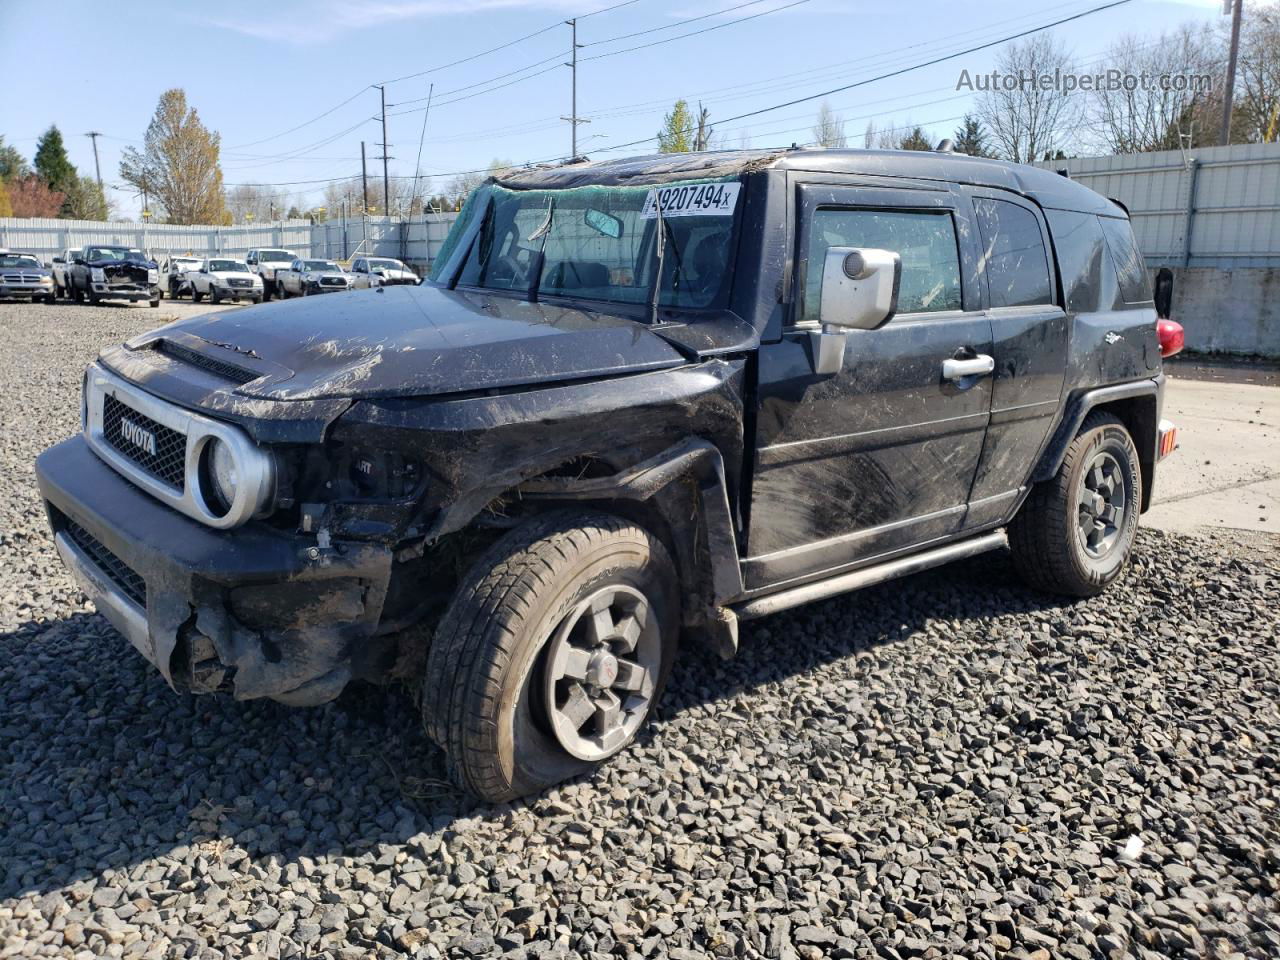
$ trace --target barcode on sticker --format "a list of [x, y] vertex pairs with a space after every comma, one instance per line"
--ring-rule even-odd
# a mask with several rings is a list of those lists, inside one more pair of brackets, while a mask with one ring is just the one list
[[657, 217], [660, 203], [662, 217], [703, 216], [731, 216], [735, 209], [741, 183], [687, 184], [656, 188], [648, 192], [641, 214], [642, 219], [653, 219]]

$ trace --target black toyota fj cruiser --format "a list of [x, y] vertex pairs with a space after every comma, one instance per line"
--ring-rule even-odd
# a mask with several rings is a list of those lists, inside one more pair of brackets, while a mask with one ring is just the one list
[[655, 707], [683, 631], [704, 637], [726, 656], [737, 648], [737, 622], [1006, 545], [1032, 586], [1075, 596], [1094, 595], [1121, 574], [1174, 429], [1160, 420], [1162, 345], [1180, 331], [1158, 321], [1125, 210], [1059, 174], [947, 153], [794, 150], [677, 155], [513, 172], [476, 190], [461, 213], [427, 283], [256, 307], [178, 322], [103, 351], [84, 377], [83, 433], [43, 453], [36, 467], [59, 553], [102, 612], [175, 687], [315, 705], [335, 698], [352, 678], [411, 680], [426, 723], [462, 786], [493, 801], [528, 793], [584, 770], [627, 746]]

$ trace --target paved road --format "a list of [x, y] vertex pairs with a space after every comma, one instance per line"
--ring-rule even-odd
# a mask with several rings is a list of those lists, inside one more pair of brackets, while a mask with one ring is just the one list
[[1161, 464], [1156, 482], [1154, 507], [1143, 517], [1144, 525], [1169, 531], [1188, 532], [1203, 528], [1240, 529], [1280, 535], [1280, 387], [1253, 383], [1190, 379], [1176, 374], [1167, 381], [1164, 415], [1178, 424], [1180, 448]]

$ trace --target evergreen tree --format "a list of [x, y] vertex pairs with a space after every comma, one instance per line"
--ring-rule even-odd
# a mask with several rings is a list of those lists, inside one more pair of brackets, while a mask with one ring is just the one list
[[659, 153], [679, 153], [690, 152], [693, 148], [695, 132], [695, 124], [686, 100], [680, 98], [674, 104], [671, 112], [664, 117], [663, 127], [658, 133]]
[[61, 132], [53, 124], [38, 140], [34, 161], [35, 171], [40, 175], [51, 190], [65, 192], [76, 183], [78, 177], [76, 169], [68, 158]]
[[957, 153], [975, 157], [988, 157], [992, 156], [987, 144], [987, 134], [980, 121], [977, 117], [967, 113], [963, 119], [961, 126], [956, 129], [953, 140], [954, 148]]
[[10, 182], [26, 176], [30, 171], [25, 159], [16, 148], [5, 144], [3, 135], [0, 135], [0, 182]]
[[899, 142], [898, 148], [902, 150], [907, 150], [930, 151], [932, 147], [921, 126], [915, 126], [910, 133]]

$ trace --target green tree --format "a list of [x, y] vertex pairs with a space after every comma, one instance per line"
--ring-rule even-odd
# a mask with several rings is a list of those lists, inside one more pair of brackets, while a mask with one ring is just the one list
[[231, 222], [226, 208], [220, 159], [220, 136], [203, 125], [195, 109], [189, 107], [183, 89], [175, 88], [163, 92], [145, 135], [143, 151], [130, 147], [125, 150], [120, 165], [121, 178], [147, 196], [149, 202], [159, 209], [171, 224], [218, 224]]
[[693, 149], [695, 133], [695, 123], [686, 100], [680, 98], [674, 104], [671, 112], [665, 115], [662, 128], [657, 135], [660, 153], [680, 153], [689, 152]]
[[25, 176], [30, 172], [27, 162], [17, 149], [4, 143], [4, 137], [0, 134], [0, 182], [10, 182]]
[[294, 205], [288, 208], [286, 216], [287, 219], [298, 219], [302, 218], [302, 213], [298, 206]]
[[988, 157], [992, 155], [987, 144], [987, 134], [978, 118], [970, 114], [966, 114], [963, 119], [962, 124], [956, 129], [953, 140], [954, 148], [957, 153], [975, 157]]
[[51, 190], [66, 192], [78, 179], [77, 170], [68, 158], [61, 132], [54, 124], [38, 139], [34, 162], [35, 170], [44, 180]]
[[66, 187], [66, 195], [63, 203], [62, 216], [72, 219], [105, 221], [110, 219], [110, 206], [94, 178], [87, 176], [77, 176], [74, 181]]
[[901, 139], [898, 145], [898, 149], [905, 150], [930, 151], [932, 147], [929, 140], [920, 126], [915, 126], [908, 135]]

